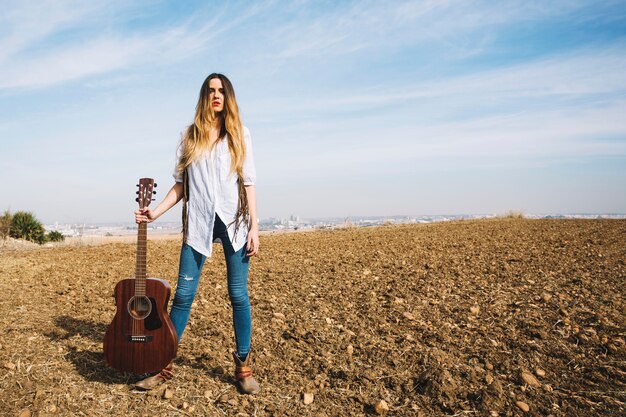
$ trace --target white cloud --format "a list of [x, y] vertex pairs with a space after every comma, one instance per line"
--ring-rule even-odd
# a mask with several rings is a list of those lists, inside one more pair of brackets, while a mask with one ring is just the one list
[[[38, 8], [30, 4], [25, 4], [10, 10], [2, 20], [8, 29], [0, 35], [0, 89], [47, 87], [69, 81], [105, 74], [143, 64], [161, 66], [175, 63], [195, 55], [199, 56], [210, 48], [220, 49], [216, 38], [230, 31], [238, 31], [243, 27], [243, 23], [271, 6], [272, 2], [250, 6], [233, 17], [225, 16], [228, 11], [227, 7], [207, 16], [207, 10], [201, 9], [181, 21], [154, 28], [137, 29], [117, 27], [107, 24], [107, 17], [111, 17], [118, 26], [141, 12], [124, 2], [107, 3], [105, 8], [100, 2], [90, 3], [68, 1], [58, 2], [43, 2]], [[53, 42], [50, 37], [58, 33], [82, 30], [84, 36], [73, 36]], [[37, 47], [41, 42], [49, 42], [45, 47]], [[99, 30], [87, 30], [91, 24]]]
[[[448, 77], [398, 86], [391, 86], [387, 79], [383, 85], [361, 86], [355, 91], [349, 87], [344, 91], [333, 90], [331, 95], [322, 90], [321, 95], [311, 96], [294, 108], [292, 104], [298, 97], [278, 97], [273, 100], [273, 106], [265, 109], [269, 112], [289, 115], [322, 112], [326, 114], [360, 113], [365, 120], [371, 118], [372, 114], [361, 113], [366, 110], [379, 109], [379, 112], [392, 114], [400, 109], [414, 108], [425, 115], [437, 113], [437, 119], [447, 113], [450, 118], [457, 117], [455, 110], [466, 108], [476, 111], [484, 110], [498, 113], [498, 107], [505, 111], [523, 111], [529, 108], [554, 104], [566, 108], [570, 106], [588, 107], [592, 102], [576, 103], [576, 100], [593, 100], [601, 96], [608, 100], [612, 97], [623, 97], [626, 93], [626, 44], [621, 43], [604, 49], [583, 49], [532, 61], [485, 70], [471, 74]], [[256, 105], [259, 118], [264, 119], [264, 106]]]
[[291, 151], [287, 156], [278, 148], [272, 163], [267, 165], [265, 175], [271, 181], [283, 181], [296, 175], [304, 182], [341, 176], [349, 165], [351, 174], [366, 179], [398, 173], [426, 171], [431, 172], [461, 171], [475, 169], [530, 169], [534, 167], [588, 160], [595, 157], [626, 157], [626, 141], [618, 140], [626, 131], [626, 99], [602, 108], [580, 108], [567, 111], [561, 109], [526, 111], [506, 115], [482, 117], [463, 122], [448, 122], [424, 126], [416, 125], [391, 128], [379, 128], [375, 124], [356, 127], [349, 132], [339, 132], [327, 125], [323, 132], [324, 142], [319, 142], [320, 128], [301, 129], [298, 136], [300, 153]]
[[[218, 52], [225, 42], [237, 49], [247, 50], [244, 60], [276, 68], [285, 62], [308, 58], [349, 55], [358, 51], [401, 48], [411, 44], [440, 45], [459, 59], [482, 53], [495, 38], [487, 29], [527, 19], [571, 11], [587, 5], [579, 2], [550, 3], [548, 7], [540, 2], [518, 2], [490, 3], [454, 0], [417, 2], [411, 1], [385, 3], [370, 1], [337, 4], [327, 12], [315, 2], [302, 2], [296, 5], [276, 2], [248, 5], [235, 11], [227, 4], [215, 9], [202, 7], [183, 21], [154, 28], [136, 30], [119, 25], [142, 13], [141, 7], [120, 1], [102, 2], [61, 1], [25, 2], [6, 8], [0, 23], [5, 29], [0, 32], [0, 88], [41, 87], [110, 72], [144, 63], [160, 65], [179, 61], [202, 52], [213, 45]], [[271, 43], [271, 48], [239, 43], [250, 23], [260, 32], [256, 42]], [[85, 31], [85, 38], [74, 36], [51, 42], [51, 36], [74, 30]], [[287, 21], [274, 22], [273, 15], [279, 10], [284, 10]], [[109, 19], [116, 24], [107, 24]]]
[[432, 46], [441, 46], [444, 52], [459, 59], [478, 54], [496, 39], [494, 31], [500, 27], [526, 21], [571, 13], [588, 6], [589, 2], [571, 1], [542, 2], [538, 1], [508, 1], [504, 2], [451, 0], [430, 0], [426, 1], [395, 1], [391, 2], [363, 1], [348, 3], [338, 3], [331, 13], [318, 12], [319, 3], [307, 2], [306, 7], [290, 8], [289, 21], [272, 29], [272, 51], [258, 56], [259, 62], [268, 59], [285, 61], [305, 57], [331, 57], [366, 50], [391, 50], [417, 44], [428, 45], [432, 51], [437, 49]]
[[0, 63], [4, 63], [13, 56], [27, 49], [38, 42], [55, 33], [83, 24], [91, 16], [102, 11], [103, 3], [99, 2], [57, 1], [22, 1], [2, 6], [2, 12], [0, 19]]
[[135, 40], [103, 38], [88, 42], [82, 45], [62, 50], [50, 52], [33, 59], [24, 60], [13, 65], [7, 65], [0, 69], [0, 88], [38, 87], [51, 85], [70, 80], [94, 74], [106, 73], [120, 68], [142, 56], [145, 51], [146, 43], [140, 39]]

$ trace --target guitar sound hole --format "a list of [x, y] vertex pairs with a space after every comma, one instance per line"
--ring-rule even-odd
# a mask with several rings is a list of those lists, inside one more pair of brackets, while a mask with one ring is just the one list
[[149, 315], [152, 310], [152, 304], [148, 297], [144, 296], [133, 296], [129, 301], [127, 307], [129, 313], [133, 319], [139, 320], [144, 319], [149, 316]]

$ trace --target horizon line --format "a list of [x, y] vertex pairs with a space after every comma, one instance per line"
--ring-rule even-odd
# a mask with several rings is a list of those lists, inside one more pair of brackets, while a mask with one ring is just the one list
[[[261, 223], [273, 219], [290, 220], [289, 217], [296, 216], [300, 218], [300, 221], [312, 221], [346, 219], [346, 220], [375, 218], [378, 219], [404, 218], [437, 217], [460, 217], [464, 216], [487, 217], [502, 217], [511, 214], [520, 214], [524, 217], [535, 216], [547, 217], [548, 216], [622, 216], [626, 218], [626, 212], [558, 212], [536, 213], [526, 213], [514, 210], [510, 210], [502, 213], [464, 213], [426, 214], [419, 214], [415, 215], [407, 214], [381, 215], [345, 215], [312, 217], [305, 217], [294, 214], [287, 216], [270, 216], [259, 219]], [[41, 222], [45, 224], [52, 224], [56, 223], [68, 225], [70, 224], [97, 225], [124, 224], [128, 225], [136, 223], [129, 221], [114, 221], [92, 222], [63, 222], [55, 221], [53, 222]], [[176, 221], [162, 221], [161, 224], [182, 224], [182, 222]], [[151, 224], [158, 224], [158, 220], [151, 222]]]

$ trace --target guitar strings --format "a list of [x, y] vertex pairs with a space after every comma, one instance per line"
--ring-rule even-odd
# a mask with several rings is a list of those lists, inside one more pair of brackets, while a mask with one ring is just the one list
[[[137, 248], [136, 266], [134, 296], [132, 304], [133, 313], [132, 336], [138, 336], [143, 335], [141, 323], [139, 323], [140, 319], [135, 318], [140, 312], [143, 316], [143, 308], [148, 308], [148, 305], [141, 306], [145, 299], [146, 277], [146, 272], [147, 232], [147, 223], [140, 223], [138, 227]], [[148, 205], [144, 203], [150, 201], [152, 194], [152, 187], [143, 187], [143, 184], [140, 184], [139, 198], [140, 208], [144, 208]], [[141, 317], [141, 320], [146, 319]]]

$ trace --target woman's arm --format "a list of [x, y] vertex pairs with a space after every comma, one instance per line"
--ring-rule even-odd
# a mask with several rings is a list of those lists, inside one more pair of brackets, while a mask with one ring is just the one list
[[154, 210], [146, 208], [135, 211], [135, 217], [136, 223], [151, 222], [155, 220], [167, 211], [181, 200], [183, 196], [183, 186], [182, 182], [176, 182], [172, 187], [164, 198]]
[[256, 193], [254, 185], [246, 185], [245, 188], [248, 203], [248, 207], [250, 218], [250, 229], [248, 233], [247, 252], [248, 256], [253, 256], [257, 254], [259, 249], [259, 230], [256, 206]]

